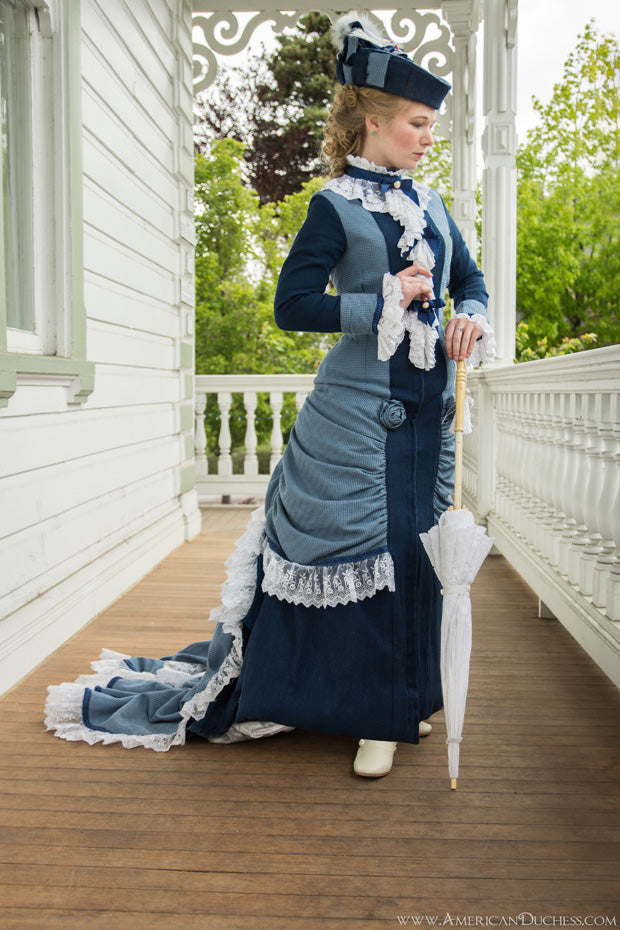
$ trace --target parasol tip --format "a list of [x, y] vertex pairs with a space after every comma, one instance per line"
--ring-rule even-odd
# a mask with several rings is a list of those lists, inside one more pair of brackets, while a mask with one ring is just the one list
[[457, 779], [455, 778], [451, 778], [451, 790], [456, 790], [457, 786]]

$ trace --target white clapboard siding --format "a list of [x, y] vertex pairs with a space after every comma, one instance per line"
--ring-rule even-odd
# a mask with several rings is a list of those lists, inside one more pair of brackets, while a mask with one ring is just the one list
[[124, 204], [112, 197], [108, 191], [94, 186], [86, 179], [83, 190], [84, 211], [91, 219], [89, 223], [90, 227], [126, 249], [130, 253], [134, 251], [165, 270], [173, 267], [178, 257], [178, 246], [170, 238], [155, 227], [148, 224], [139, 214], [128, 209]]
[[[161, 236], [172, 240], [175, 234], [175, 203], [166, 202], [159, 194], [155, 195], [142, 176], [127, 171], [119, 162], [114, 153], [110, 152], [103, 141], [96, 136], [85, 133], [83, 143], [83, 164], [85, 185], [98, 188], [106, 192], [115, 203], [121, 204]], [[176, 200], [176, 190], [172, 189], [168, 192]]]
[[[162, 118], [161, 123], [145, 110], [140, 101], [118, 80], [113, 71], [102, 59], [102, 51], [91, 47], [85, 41], [82, 54], [84, 74], [89, 76], [85, 87], [93, 97], [97, 96], [103, 109], [107, 101], [115, 107], [114, 117], [120, 127], [133, 134], [138, 143], [139, 148], [150, 154], [152, 160], [166, 167], [172, 164], [173, 154], [173, 140], [170, 135], [177, 130], [172, 111], [168, 112], [161, 105], [157, 113]], [[105, 101], [101, 99], [101, 93], [105, 93]]]
[[[175, 437], [169, 437], [165, 440], [155, 440], [150, 443], [138, 443], [92, 456], [83, 457], [57, 465], [15, 476], [5, 480], [6, 502], [2, 515], [3, 537], [34, 527], [42, 528], [45, 521], [69, 512], [93, 499], [101, 500], [121, 486], [128, 486], [144, 477], [171, 470], [178, 462], [178, 450]], [[0, 579], [0, 593], [14, 581], [3, 574]]]
[[[93, 2], [83, 6], [82, 23], [85, 49], [106, 49], [102, 59], [116, 77], [148, 112], [157, 114], [162, 104], [170, 106], [170, 75], [174, 60], [164, 61], [170, 56], [169, 47], [164, 50], [164, 60], [160, 60], [155, 50], [148, 41], [138, 41], [135, 46], [129, 47], [123, 39], [131, 30], [131, 23], [128, 19], [125, 5], [105, 0], [100, 4]], [[102, 37], [95, 43], [93, 36]], [[146, 21], [143, 16], [141, 26]]]
[[84, 231], [84, 265], [89, 269], [97, 268], [101, 274], [126, 286], [138, 290], [143, 294], [174, 303], [177, 296], [175, 292], [178, 285], [173, 269], [166, 270], [156, 263], [132, 250], [115, 240], [111, 240], [88, 223]]
[[14, 450], [11, 456], [1, 460], [5, 472], [0, 474], [0, 480], [11, 475], [25, 475], [44, 469], [95, 455], [103, 450], [111, 451], [124, 448], [131, 444], [150, 443], [162, 440], [174, 433], [177, 428], [177, 412], [172, 404], [166, 409], [159, 405], [84, 411], [74, 411], [56, 416], [36, 415], [29, 417], [28, 430], [16, 417], [14, 422], [2, 429], [4, 447], [10, 447]]
[[89, 321], [99, 321], [111, 323], [141, 331], [176, 339], [179, 331], [179, 315], [177, 309], [158, 299], [147, 297], [136, 292], [131, 292], [115, 283], [91, 271], [85, 274], [85, 300]]
[[[189, 246], [178, 238], [189, 181], [179, 181], [177, 150], [191, 123], [191, 88], [178, 86], [192, 70], [179, 65], [178, 54], [191, 55], [191, 6], [167, 0], [81, 0], [84, 303], [87, 317], [87, 358], [95, 364], [94, 390], [84, 403], [74, 404], [70, 377], [25, 377], [6, 408], [0, 409], [0, 476], [3, 505], [0, 526], [0, 694], [198, 529], [198, 513], [180, 478], [188, 455], [180, 404], [187, 404], [187, 370], [180, 370], [180, 340], [185, 337], [187, 308], [180, 305], [181, 281]], [[178, 35], [186, 46], [183, 54], [175, 44]], [[175, 23], [178, 15], [187, 15], [187, 22]], [[179, 117], [179, 100], [188, 112]]]
[[154, 369], [131, 369], [113, 364], [101, 365], [97, 367], [96, 385], [95, 390], [84, 404], [84, 409], [131, 406], [149, 404], [173, 404], [179, 401], [181, 389], [178, 378], [174, 372], [167, 372]]
[[[141, 479], [134, 485], [127, 485], [102, 498], [91, 500], [71, 513], [57, 516], [25, 530], [18, 537], [7, 537], [0, 542], [0, 556], [3, 572], [8, 577], [12, 587], [3, 595], [3, 599], [12, 612], [43, 591], [49, 589], [83, 565], [85, 556], [89, 551], [102, 552], [131, 538], [129, 532], [151, 524], [160, 507], [163, 513], [169, 511], [173, 488], [172, 472]], [[125, 533], [119, 535], [119, 526], [124, 528]]]
[[75, 574], [67, 574], [67, 566], [54, 587], [42, 589], [23, 606], [2, 623], [2, 639], [0, 643], [0, 667], [4, 684], [18, 680], [47, 657], [59, 644], [59, 628], [65, 640], [84, 626], [84, 617], [93, 618], [111, 603], [110, 590], [126, 591], [174, 548], [183, 542], [184, 534], [176, 509], [169, 504], [166, 508], [151, 511], [152, 519], [149, 523], [141, 520], [127, 526], [128, 537], [126, 541], [111, 540], [107, 543], [89, 547], [84, 553], [89, 558]]
[[112, 153], [122, 168], [131, 176], [139, 176], [155, 196], [175, 206], [177, 199], [176, 182], [169, 172], [151, 153], [141, 140], [131, 130], [131, 125], [121, 120], [116, 112], [110, 108], [97, 92], [96, 88], [86, 86], [82, 95], [82, 109], [85, 133], [95, 138]]
[[176, 359], [176, 341], [167, 336], [161, 336], [151, 333], [140, 332], [129, 328], [97, 321], [89, 321], [87, 332], [89, 344], [93, 346], [90, 356], [91, 361], [105, 363], [112, 357], [116, 365], [124, 365], [142, 368], [170, 369], [174, 367]]

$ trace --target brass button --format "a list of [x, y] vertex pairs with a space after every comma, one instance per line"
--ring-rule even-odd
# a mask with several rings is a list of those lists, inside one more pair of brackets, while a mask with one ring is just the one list
[[396, 189], [400, 189], [401, 185], [401, 181], [400, 180], [396, 180], [393, 184], [393, 187]]
[[422, 308], [426, 310], [427, 309], [431, 306], [430, 305], [429, 301], [424, 301], [422, 304]]

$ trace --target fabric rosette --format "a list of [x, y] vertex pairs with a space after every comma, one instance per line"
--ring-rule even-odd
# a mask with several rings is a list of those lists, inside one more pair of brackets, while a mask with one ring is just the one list
[[398, 428], [406, 421], [406, 412], [404, 406], [401, 401], [393, 399], [388, 401], [383, 401], [379, 413], [379, 420], [386, 429], [391, 430]]

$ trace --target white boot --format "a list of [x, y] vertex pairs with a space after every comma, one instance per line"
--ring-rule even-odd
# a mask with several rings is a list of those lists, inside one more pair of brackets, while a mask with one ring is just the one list
[[354, 771], [357, 775], [367, 777], [380, 777], [386, 775], [391, 771], [393, 759], [397, 746], [397, 742], [360, 739], [359, 746], [353, 765]]
[[420, 721], [419, 726], [419, 737], [428, 736], [432, 730], [432, 725], [425, 721]]

